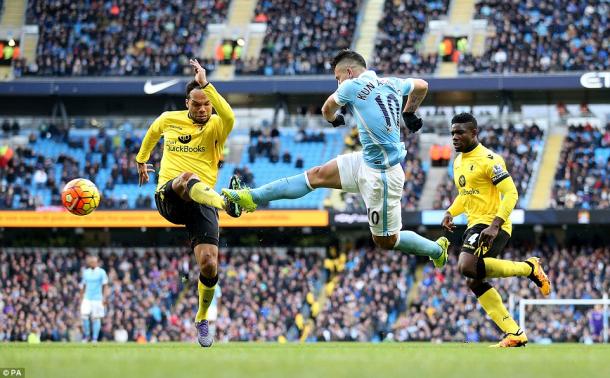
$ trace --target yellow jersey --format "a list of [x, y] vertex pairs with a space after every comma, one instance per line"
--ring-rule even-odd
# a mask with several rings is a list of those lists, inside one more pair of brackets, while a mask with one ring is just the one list
[[510, 219], [510, 215], [518, 200], [518, 193], [514, 183], [508, 172], [503, 158], [480, 144], [470, 152], [461, 153], [455, 158], [453, 168], [455, 186], [458, 190], [458, 195], [448, 210], [453, 217], [466, 212], [469, 228], [477, 224], [483, 224], [490, 225], [496, 216], [504, 220], [502, 227], [509, 235], [512, 231], [512, 225]]
[[185, 172], [191, 172], [197, 174], [202, 182], [213, 188], [216, 183], [219, 163], [223, 154], [223, 148], [226, 140], [234, 125], [235, 117], [230, 105], [216, 90], [212, 84], [208, 84], [203, 90], [209, 99], [217, 114], [213, 114], [205, 124], [198, 124], [189, 118], [188, 110], [164, 112], [154, 121], [148, 129], [136, 158], [136, 162], [143, 163], [148, 161], [150, 154], [161, 137], [164, 137], [164, 145], [157, 186], [157, 190], [168, 181]]

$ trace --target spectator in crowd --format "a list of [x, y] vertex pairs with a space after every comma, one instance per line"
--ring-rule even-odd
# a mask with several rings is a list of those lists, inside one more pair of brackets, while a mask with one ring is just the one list
[[[393, 74], [406, 74], [410, 75], [421, 74], [430, 74], [435, 71], [437, 60], [437, 54], [423, 56], [419, 54], [421, 47], [420, 43], [422, 39], [429, 20], [437, 19], [448, 12], [449, 0], [436, 0], [432, 1], [416, 0], [385, 0], [383, 18], [379, 21], [375, 49], [375, 56], [371, 66], [380, 73]], [[397, 51], [402, 52], [397, 55]]]
[[551, 206], [557, 208], [610, 209], [610, 122], [602, 129], [597, 128], [587, 124], [569, 127], [560, 156], [554, 183], [551, 201]]
[[416, 265], [414, 256], [405, 255], [365, 248], [356, 248], [348, 253], [344, 269], [337, 277], [333, 292], [327, 301], [324, 309], [317, 320], [316, 337], [317, 341], [381, 341], [387, 338], [392, 332], [392, 325], [400, 314], [406, 310], [406, 299], [408, 291], [413, 282]]
[[[185, 249], [114, 249], [101, 254], [101, 266], [108, 270], [110, 294], [99, 340], [150, 342], [169, 341], [192, 341], [191, 323], [197, 307], [196, 296], [180, 295], [182, 291], [195, 290], [186, 276], [194, 263]], [[216, 325], [217, 339], [224, 341], [276, 341], [281, 334], [293, 341], [297, 336], [294, 318], [308, 305], [305, 299], [320, 279], [321, 258], [315, 254], [301, 254], [288, 251], [284, 255], [275, 249], [249, 249], [241, 251], [223, 251], [222, 271], [226, 273], [222, 304]], [[72, 250], [67, 253], [59, 253], [50, 249], [40, 249], [35, 252], [22, 250], [16, 253], [0, 252], [0, 341], [27, 341], [33, 332], [42, 341], [77, 341], [81, 339], [79, 305], [75, 299], [79, 291], [79, 273], [84, 267], [84, 251]]]
[[295, 162], [295, 168], [299, 169], [303, 169], [304, 165], [304, 161], [302, 156], [298, 155]]
[[263, 47], [258, 61], [237, 66], [236, 72], [243, 74], [288, 75], [325, 74], [331, 73], [330, 62], [336, 51], [349, 47], [352, 43], [361, 1], [357, 0], [352, 2], [321, 2], [313, 0], [307, 0], [295, 6], [294, 2], [287, 0], [261, 1], [256, 5], [254, 21], [267, 23], [267, 30], [263, 43]]
[[[148, 76], [171, 75], [181, 75], [191, 71], [187, 60], [197, 54], [207, 29], [207, 24], [225, 20], [228, 8], [228, 0], [212, 0], [204, 3], [192, 0], [182, 0], [134, 2], [126, 0], [117, 0], [107, 6], [98, 1], [94, 4], [64, 0], [47, 1], [35, 0], [28, 5], [27, 19], [29, 23], [38, 25], [39, 33], [36, 62], [19, 61], [16, 72], [28, 75], [59, 76], [84, 76], [89, 75], [112, 76], [125, 76], [144, 75]], [[205, 69], [212, 71], [214, 65], [208, 64]]]
[[519, 73], [572, 71], [606, 71], [610, 65], [607, 44], [608, 19], [607, 15], [609, 10], [607, 3], [603, 0], [583, 1], [560, 0], [553, 2], [509, 2], [497, 0], [481, 0], [476, 5], [476, 17], [488, 20], [495, 28], [495, 38], [489, 38], [490, 45], [483, 56], [477, 57], [467, 54], [460, 60], [459, 72]]

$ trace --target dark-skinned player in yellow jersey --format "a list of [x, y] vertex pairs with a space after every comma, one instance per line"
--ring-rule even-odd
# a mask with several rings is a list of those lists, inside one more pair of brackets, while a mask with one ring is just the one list
[[226, 209], [230, 215], [236, 216], [236, 209], [212, 189], [215, 185], [225, 142], [234, 125], [235, 117], [230, 105], [226, 101], [207, 80], [205, 69], [195, 60], [189, 61], [195, 71], [195, 80], [188, 83], [186, 90], [186, 110], [163, 112], [150, 126], [144, 138], [139, 152], [136, 157], [140, 184], [147, 183], [149, 179], [149, 173], [154, 171], [152, 165], [147, 163], [151, 152], [163, 135], [164, 139], [163, 154], [160, 166], [158, 183], [155, 195], [156, 206], [160, 214], [170, 222], [186, 226], [200, 271], [198, 283], [199, 306], [195, 321], [198, 334], [198, 342], [203, 347], [210, 347], [214, 341], [208, 330], [207, 312], [213, 298], [218, 277], [218, 244], [219, 240], [218, 209]]
[[517, 190], [501, 156], [484, 147], [478, 140], [478, 128], [476, 119], [470, 113], [462, 113], [453, 117], [451, 128], [452, 141], [455, 151], [460, 153], [455, 159], [453, 167], [455, 185], [458, 190], [458, 195], [445, 214], [442, 223], [443, 228], [451, 233], [455, 227], [452, 218], [465, 212], [468, 220], [467, 229], [463, 236], [463, 243], [458, 261], [458, 268], [461, 274], [467, 278], [467, 284], [487, 314], [505, 334], [504, 338], [493, 347], [512, 347], [525, 346], [528, 340], [525, 332], [521, 330], [504, 305], [498, 291], [487, 282], [487, 278], [518, 277], [527, 277], [537, 285], [544, 296], [548, 296], [551, 290], [550, 282], [537, 257], [531, 257], [522, 262], [504, 260], [496, 258], [506, 245], [512, 232], [510, 216], [518, 200]]

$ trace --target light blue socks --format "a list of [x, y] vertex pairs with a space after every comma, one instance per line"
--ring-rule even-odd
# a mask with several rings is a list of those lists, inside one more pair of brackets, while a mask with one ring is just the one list
[[435, 259], [441, 256], [442, 252], [441, 246], [435, 242], [423, 237], [412, 231], [400, 231], [395, 247], [395, 249], [406, 253], [421, 256], [427, 256]]
[[306, 175], [306, 173], [280, 179], [251, 190], [252, 199], [257, 204], [261, 204], [280, 199], [294, 199], [302, 197], [313, 190], [309, 185]]
[[95, 341], [99, 340], [98, 339], [101, 328], [101, 319], [98, 318], [93, 320], [93, 336], [92, 340]]
[[82, 319], [83, 331], [83, 339], [89, 339], [91, 336], [90, 322], [89, 318], [84, 318]]

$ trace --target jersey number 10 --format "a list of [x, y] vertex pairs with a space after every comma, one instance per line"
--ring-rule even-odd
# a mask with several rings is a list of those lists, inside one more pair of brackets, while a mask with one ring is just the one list
[[375, 97], [375, 100], [383, 114], [385, 119], [387, 132], [390, 132], [394, 127], [398, 130], [400, 115], [400, 103], [397, 98], [392, 94], [387, 95], [387, 108], [382, 99], [380, 94]]

